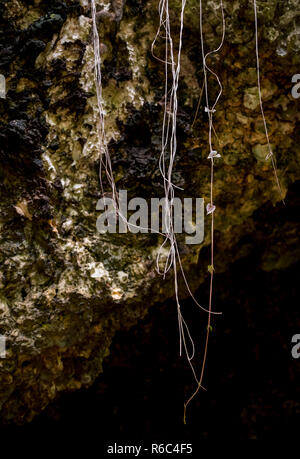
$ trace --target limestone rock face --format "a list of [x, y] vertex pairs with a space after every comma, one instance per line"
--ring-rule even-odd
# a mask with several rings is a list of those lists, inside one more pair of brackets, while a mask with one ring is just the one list
[[[102, 364], [116, 330], [130, 326], [145, 315], [150, 305], [174, 297], [172, 273], [164, 281], [156, 272], [156, 256], [162, 240], [154, 234], [99, 234], [96, 230], [96, 203], [100, 196], [99, 177], [99, 156], [90, 5], [89, 0], [3, 0], [0, 5], [0, 73], [6, 77], [7, 95], [0, 100], [0, 172], [1, 176], [0, 251], [0, 334], [5, 336], [7, 344], [6, 358], [0, 359], [0, 410], [3, 422], [23, 423], [29, 421], [61, 392], [90, 386], [102, 369]], [[216, 271], [226, 271], [232, 262], [256, 247], [242, 243], [248, 235], [267, 239], [261, 268], [267, 270], [285, 268], [300, 257], [296, 249], [299, 230], [292, 216], [282, 217], [277, 226], [268, 227], [268, 213], [262, 210], [270, 203], [282, 206], [270, 163], [265, 161], [266, 143], [257, 95], [253, 8], [250, 2], [242, 0], [224, 1], [227, 27], [225, 44], [221, 52], [210, 59], [210, 63], [221, 79], [224, 90], [215, 115], [215, 146], [222, 154], [215, 167], [215, 185]], [[128, 190], [129, 197], [163, 197], [163, 188], [158, 163], [160, 149], [165, 67], [151, 56], [151, 46], [158, 24], [158, 2], [141, 0], [113, 1], [97, 1], [100, 43], [103, 60], [103, 97], [106, 116], [106, 129], [117, 187]], [[292, 78], [299, 70], [298, 0], [258, 2], [262, 94], [270, 137], [284, 194], [299, 177], [299, 101], [291, 96]], [[178, 196], [209, 198], [210, 165], [208, 161], [207, 117], [204, 111], [204, 98], [200, 103], [199, 114], [195, 116], [203, 81], [198, 25], [198, 2], [191, 0], [186, 5], [181, 77], [178, 92], [178, 153], [174, 168], [174, 184], [185, 189]], [[205, 222], [205, 238], [202, 245], [185, 245], [183, 236], [178, 238], [184, 266], [193, 290], [207, 278], [206, 252], [210, 242], [208, 217]], [[219, 1], [204, 2], [204, 24], [205, 46], [208, 51], [219, 44], [221, 34], [221, 21]], [[178, 37], [180, 2], [175, 0], [170, 3], [173, 34]], [[163, 38], [157, 45], [157, 55], [163, 53]], [[211, 97], [215, 95], [216, 87], [214, 80], [210, 81]], [[264, 228], [256, 226], [258, 212]]]

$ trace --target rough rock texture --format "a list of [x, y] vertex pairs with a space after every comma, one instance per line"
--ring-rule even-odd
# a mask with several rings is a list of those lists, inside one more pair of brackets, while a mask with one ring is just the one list
[[[8, 0], [0, 2], [0, 72], [6, 76], [7, 98], [0, 100], [1, 229], [0, 252], [0, 334], [7, 336], [7, 357], [0, 360], [0, 408], [3, 422], [23, 423], [30, 420], [61, 392], [90, 385], [102, 369], [102, 364], [116, 330], [128, 327], [144, 316], [151, 304], [173, 297], [172, 276], [163, 281], [155, 272], [155, 260], [160, 241], [156, 235], [98, 235], [95, 226], [97, 217], [96, 204], [99, 195], [99, 156], [96, 133], [97, 110], [93, 77], [93, 55], [89, 1]], [[269, 162], [264, 161], [266, 144], [257, 98], [253, 14], [250, 1], [225, 1], [227, 33], [223, 51], [210, 61], [222, 79], [224, 92], [215, 116], [215, 126], [222, 155], [215, 168], [216, 236], [216, 271], [226, 271], [231, 263], [256, 248], [244, 242], [249, 234], [258, 240], [265, 239], [265, 253], [260, 266], [265, 270], [285, 268], [298, 259], [297, 242], [299, 228], [291, 215], [279, 225], [268, 223], [268, 211], [262, 227], [257, 228], [257, 214], [264, 211], [270, 202], [282, 207]], [[127, 189], [132, 196], [162, 196], [162, 183], [157, 164], [160, 151], [164, 67], [151, 57], [150, 48], [156, 30], [158, 17], [156, 1], [128, 0], [124, 7], [122, 1], [98, 2], [99, 28], [103, 58], [103, 95], [107, 114], [106, 126], [118, 189]], [[299, 171], [298, 101], [291, 97], [291, 76], [299, 71], [299, 35], [297, 31], [297, 0], [259, 2], [261, 72], [265, 112], [284, 193], [297, 180]], [[203, 81], [198, 28], [198, 5], [194, 0], [187, 3], [182, 63], [182, 76], [179, 87], [178, 154], [175, 166], [175, 183], [185, 189], [181, 196], [197, 196], [207, 198], [209, 194], [209, 164], [207, 160], [207, 122], [202, 101], [198, 118], [193, 122]], [[207, 278], [206, 249], [211, 239], [207, 225], [204, 243], [200, 246], [186, 246], [179, 237], [184, 264], [193, 290]], [[219, 1], [205, 2], [204, 29], [207, 50], [218, 43], [221, 35]], [[178, 29], [179, 1], [171, 3], [174, 34]]]

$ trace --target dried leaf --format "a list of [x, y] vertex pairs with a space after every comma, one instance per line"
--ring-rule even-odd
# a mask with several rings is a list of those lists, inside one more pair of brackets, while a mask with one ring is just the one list
[[27, 206], [27, 202], [25, 201], [20, 201], [14, 206], [18, 214], [24, 217], [29, 219], [30, 221], [32, 220], [32, 216], [29, 211]]
[[49, 220], [48, 221], [48, 222], [52, 229], [52, 231], [59, 235], [56, 224], [55, 220], [51, 220], [53, 219]]

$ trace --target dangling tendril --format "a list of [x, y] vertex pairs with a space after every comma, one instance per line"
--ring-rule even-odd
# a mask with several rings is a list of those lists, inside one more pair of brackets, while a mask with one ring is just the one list
[[282, 202], [284, 203], [284, 197], [279, 179], [278, 174], [275, 157], [271, 147], [268, 130], [265, 116], [263, 107], [261, 90], [260, 73], [259, 51], [258, 36], [258, 26], [257, 9], [257, 5], [256, 0], [253, 0], [254, 15], [255, 23], [255, 44], [256, 56], [257, 78], [258, 92], [260, 108], [264, 126], [265, 134], [267, 142], [268, 149], [268, 153], [265, 160], [271, 159], [274, 175], [276, 183]]
[[[207, 58], [212, 55], [220, 51], [224, 43], [226, 28], [223, 0], [220, 0], [220, 6], [222, 18], [222, 35], [220, 44], [217, 48], [205, 54], [204, 48], [203, 23], [202, 0], [200, 0], [199, 5], [200, 34], [201, 48], [203, 61], [204, 83], [206, 102], [206, 106], [205, 110], [208, 115], [208, 129], [209, 148], [210, 152], [208, 157], [211, 163], [210, 180], [210, 201], [206, 208], [208, 215], [211, 215], [211, 243], [210, 266], [209, 270], [210, 274], [209, 304], [208, 313], [208, 318], [205, 342], [204, 353], [200, 375], [196, 389], [184, 405], [184, 423], [186, 423], [186, 411], [189, 404], [203, 386], [202, 385], [207, 357], [209, 336], [211, 326], [212, 304], [213, 283], [214, 271], [214, 214], [216, 207], [213, 202], [214, 172], [214, 158], [222, 156], [217, 151], [213, 149], [212, 138], [212, 132], [214, 131], [213, 122], [213, 116], [215, 112], [215, 108], [222, 94], [222, 85], [219, 77], [207, 64]], [[215, 77], [219, 87], [219, 91], [215, 100], [212, 106], [210, 106], [208, 88], [208, 73]]]

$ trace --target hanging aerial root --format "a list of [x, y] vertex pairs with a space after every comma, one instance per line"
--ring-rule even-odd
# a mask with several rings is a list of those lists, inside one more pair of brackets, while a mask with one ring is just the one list
[[285, 204], [284, 200], [284, 196], [281, 185], [279, 180], [275, 157], [271, 147], [267, 125], [263, 107], [261, 90], [260, 71], [259, 53], [258, 36], [258, 26], [257, 9], [257, 5], [256, 0], [253, 0], [254, 15], [255, 21], [255, 44], [256, 56], [257, 78], [258, 92], [260, 108], [264, 126], [265, 134], [267, 142], [268, 149], [268, 153], [265, 159], [271, 159], [272, 166], [274, 174], [276, 184], [283, 204]]
[[[204, 352], [200, 376], [197, 382], [197, 386], [194, 392], [184, 404], [184, 413], [183, 420], [186, 424], [186, 416], [187, 408], [190, 403], [197, 394], [201, 388], [204, 389], [202, 385], [207, 357], [209, 337], [209, 333], [211, 329], [212, 301], [214, 268], [214, 213], [216, 209], [213, 200], [214, 176], [214, 159], [221, 157], [220, 153], [213, 148], [212, 137], [212, 133], [214, 132], [218, 140], [218, 138], [213, 125], [213, 116], [216, 111], [216, 107], [221, 96], [223, 88], [219, 77], [207, 64], [208, 57], [220, 51], [224, 43], [226, 28], [223, 1], [220, 0], [220, 5], [222, 17], [222, 35], [220, 44], [217, 48], [205, 54], [204, 48], [203, 25], [203, 21], [202, 0], [199, 0], [199, 11], [200, 33], [201, 48], [203, 65], [204, 79], [204, 83], [206, 102], [205, 112], [208, 114], [208, 133], [209, 153], [208, 158], [211, 162], [210, 181], [210, 201], [206, 206], [207, 215], [211, 215], [211, 248], [209, 272], [210, 276], [209, 303], [208, 314], [208, 319], [206, 333]], [[219, 87], [219, 91], [214, 103], [210, 106], [208, 87], [208, 73], [212, 75], [216, 80]]]
[[[178, 315], [179, 337], [179, 354], [185, 353], [187, 359], [195, 379], [198, 384], [198, 381], [192, 361], [195, 353], [195, 347], [188, 326], [183, 317], [179, 300], [178, 283], [178, 272], [182, 275], [186, 287], [196, 305], [207, 313], [209, 313], [209, 309], [202, 307], [193, 296], [183, 269], [173, 225], [173, 209], [172, 207], [175, 195], [175, 188], [180, 188], [172, 183], [172, 175], [175, 157], [177, 150], [177, 111], [178, 105], [177, 94], [180, 72], [180, 65], [183, 36], [183, 26], [184, 12], [186, 1], [182, 0], [180, 16], [180, 28], [177, 53], [175, 50], [171, 30], [170, 22], [169, 5], [168, 0], [161, 0], [159, 4], [159, 24], [157, 32], [151, 48], [153, 57], [163, 63], [165, 67], [164, 108], [162, 130], [161, 151], [159, 162], [160, 171], [163, 178], [165, 201], [165, 226], [167, 229], [165, 239], [158, 252], [157, 259], [157, 270], [164, 278], [168, 271], [173, 267], [174, 275], [174, 288]], [[156, 43], [160, 38], [164, 38], [165, 50], [164, 60], [155, 55], [155, 47]], [[160, 270], [160, 260], [166, 246], [169, 246], [163, 270]], [[171, 79], [171, 84], [169, 84], [169, 75]]]
[[97, 126], [98, 141], [100, 154], [99, 171], [99, 179], [102, 196], [104, 196], [104, 191], [102, 179], [102, 170], [104, 167], [105, 174], [110, 186], [112, 195], [113, 202], [115, 203], [116, 209], [118, 208], [116, 187], [113, 175], [111, 160], [108, 148], [108, 144], [105, 131], [105, 120], [103, 104], [102, 87], [101, 61], [99, 36], [97, 26], [96, 7], [95, 0], [91, 0], [92, 27], [93, 33], [94, 64], [94, 71], [96, 91], [98, 111], [98, 117], [99, 115]]

